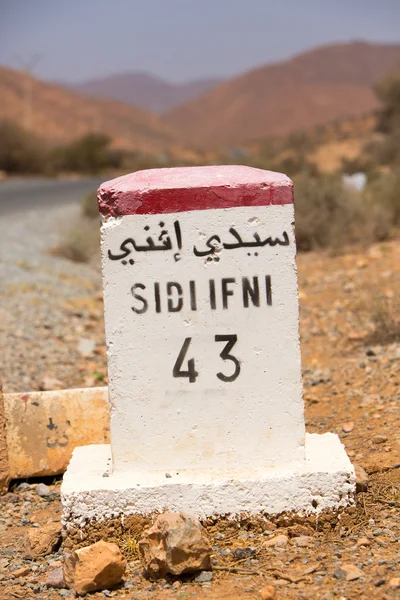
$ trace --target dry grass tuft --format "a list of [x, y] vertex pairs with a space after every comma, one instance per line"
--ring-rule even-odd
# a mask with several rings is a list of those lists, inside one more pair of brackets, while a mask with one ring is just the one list
[[386, 345], [400, 341], [400, 301], [397, 297], [390, 298], [383, 296], [378, 296], [373, 303], [370, 320], [373, 328], [370, 334], [364, 340], [365, 344], [380, 345]]
[[78, 220], [75, 224], [65, 235], [59, 244], [51, 250], [51, 254], [68, 259], [74, 262], [83, 263], [88, 263], [94, 258], [99, 251], [100, 247], [100, 228], [97, 220], [84, 218]]

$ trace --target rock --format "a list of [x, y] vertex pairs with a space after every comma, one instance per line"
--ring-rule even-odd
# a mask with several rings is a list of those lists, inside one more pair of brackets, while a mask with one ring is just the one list
[[125, 571], [126, 563], [117, 545], [113, 543], [109, 543], [102, 540], [94, 544], [79, 549], [64, 558], [63, 573], [66, 584], [79, 595], [83, 595], [90, 592], [109, 589], [120, 582]]
[[239, 547], [234, 549], [232, 553], [235, 559], [242, 560], [250, 557], [255, 553], [255, 549], [254, 549], [250, 547]]
[[55, 551], [61, 542], [61, 523], [48, 523], [39, 528], [29, 528], [25, 542], [25, 552], [28, 558], [32, 559], [40, 556], [44, 556]]
[[287, 545], [288, 541], [288, 537], [285, 535], [281, 534], [281, 535], [274, 536], [274, 537], [268, 540], [263, 543], [263, 547], [282, 547]]
[[209, 582], [213, 580], [213, 573], [210, 571], [201, 571], [194, 579], [194, 581], [198, 583], [202, 583]]
[[388, 586], [393, 589], [400, 589], [400, 577], [395, 577], [391, 579], [390, 579], [388, 583]]
[[341, 580], [352, 581], [364, 577], [364, 572], [354, 565], [350, 563], [345, 563], [339, 568], [335, 570], [334, 575], [335, 578]]
[[300, 547], [309, 547], [314, 545], [315, 541], [313, 537], [311, 536], [301, 536], [297, 537], [293, 540], [294, 544]]
[[273, 600], [275, 597], [275, 588], [271, 585], [267, 585], [263, 587], [261, 591], [260, 596], [262, 600]]
[[386, 442], [387, 440], [387, 436], [383, 435], [375, 435], [374, 437], [373, 435], [372, 442], [375, 444], [381, 444]]
[[50, 496], [52, 492], [51, 491], [49, 487], [43, 483], [39, 483], [36, 487], [36, 493], [41, 497], [46, 497]]
[[46, 377], [48, 376], [44, 377], [40, 383], [39, 387], [41, 391], [50, 391], [59, 389], [63, 389], [63, 383], [57, 379], [52, 377]]
[[354, 464], [355, 473], [356, 477], [356, 492], [358, 493], [362, 492], [366, 492], [368, 487], [368, 475], [364, 468], [360, 465], [358, 464]]
[[17, 487], [17, 490], [23, 491], [30, 490], [31, 485], [25, 482], [21, 482]]
[[83, 338], [79, 338], [78, 345], [78, 351], [82, 357], [88, 357], [92, 355], [95, 348], [95, 340], [90, 339], [81, 337]]
[[31, 570], [30, 567], [26, 566], [24, 567], [22, 567], [12, 572], [12, 575], [17, 578], [22, 577], [24, 577], [29, 574]]
[[343, 432], [348, 433], [349, 433], [353, 430], [354, 426], [354, 422], [345, 422], [347, 423], [343, 423], [342, 428]]
[[66, 588], [66, 583], [64, 577], [63, 568], [62, 566], [53, 569], [48, 575], [45, 584], [48, 588], [62, 589]]
[[288, 533], [290, 537], [309, 536], [313, 536], [315, 532], [314, 531], [311, 526], [307, 525], [299, 524], [294, 525], [288, 528]]
[[357, 540], [357, 545], [360, 546], [369, 546], [373, 543], [368, 538], [362, 537]]
[[165, 512], [157, 517], [152, 527], [144, 531], [141, 539], [138, 544], [140, 552], [144, 562], [146, 575], [154, 579], [162, 577], [169, 573], [175, 575], [192, 572], [210, 570], [212, 548], [199, 522], [192, 517], [184, 513]]

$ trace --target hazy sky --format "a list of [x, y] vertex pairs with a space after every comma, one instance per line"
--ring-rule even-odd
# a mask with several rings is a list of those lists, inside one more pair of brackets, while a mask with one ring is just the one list
[[75, 81], [123, 71], [143, 70], [174, 81], [184, 81], [205, 76], [230, 76], [252, 67], [285, 58], [310, 47], [335, 41], [364, 40], [387, 42], [400, 42], [400, 0], [0, 0], [0, 63], [19, 68], [24, 64], [35, 63], [35, 74], [42, 78]]

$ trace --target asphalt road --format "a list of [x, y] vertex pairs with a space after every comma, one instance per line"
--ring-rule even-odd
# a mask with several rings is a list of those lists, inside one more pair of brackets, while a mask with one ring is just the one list
[[50, 207], [57, 205], [78, 203], [84, 195], [97, 188], [101, 182], [107, 179], [107, 176], [100, 176], [81, 179], [48, 179], [42, 178], [8, 179], [0, 182], [0, 215], [4, 215], [40, 207]]

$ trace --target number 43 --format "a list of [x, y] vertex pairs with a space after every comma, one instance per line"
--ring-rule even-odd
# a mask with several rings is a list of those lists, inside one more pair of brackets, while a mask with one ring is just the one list
[[[232, 361], [235, 367], [233, 374], [227, 375], [221, 372], [216, 373], [216, 375], [222, 382], [232, 382], [237, 379], [240, 373], [240, 363], [238, 359], [230, 353], [230, 352], [237, 341], [237, 334], [230, 335], [215, 335], [215, 342], [227, 342], [220, 353], [220, 357], [225, 361]], [[188, 359], [187, 364], [187, 370], [182, 369], [184, 361], [190, 345], [192, 338], [189, 337], [185, 339], [174, 366], [173, 369], [173, 377], [178, 378], [188, 378], [190, 383], [194, 383], [199, 374], [195, 368], [195, 359], [193, 358]]]

